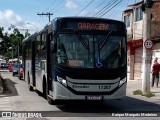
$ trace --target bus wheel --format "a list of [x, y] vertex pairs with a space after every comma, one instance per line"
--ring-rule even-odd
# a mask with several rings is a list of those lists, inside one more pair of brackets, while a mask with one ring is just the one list
[[53, 105], [54, 103], [55, 102], [51, 99], [53, 98], [50, 98], [47, 94], [47, 100], [50, 105]]
[[46, 92], [46, 80], [43, 80], [43, 93], [42, 94], [45, 99], [47, 97]]
[[33, 88], [30, 84], [30, 78], [28, 74], [28, 87], [29, 91], [33, 91]]
[[46, 84], [46, 98], [49, 104], [52, 105], [54, 104], [54, 102], [50, 96], [49, 97], [49, 93], [48, 84]]

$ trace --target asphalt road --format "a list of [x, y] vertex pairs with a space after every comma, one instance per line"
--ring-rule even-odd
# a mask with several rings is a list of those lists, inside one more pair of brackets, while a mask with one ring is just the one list
[[[103, 118], [109, 117], [113, 117], [118, 119], [120, 116], [122, 117], [126, 116], [124, 117], [128, 120], [131, 116], [131, 119], [136, 117], [140, 117], [141, 119], [144, 114], [147, 118], [146, 119], [150, 120], [153, 116], [159, 115], [160, 117], [160, 105], [159, 103], [155, 103], [151, 101], [146, 98], [139, 96], [132, 95], [130, 92], [127, 92], [127, 97], [124, 99], [120, 101], [116, 100], [108, 100], [103, 103], [105, 104], [99, 104], [93, 103], [87, 102], [89, 103], [75, 103], [64, 105], [49, 105], [45, 99], [37, 94], [36, 92], [30, 92], [28, 89], [27, 83], [23, 80], [19, 80], [18, 77], [13, 77], [11, 73], [9, 72], [1, 72], [2, 76], [6, 79], [9, 86], [12, 92], [10, 93], [6, 93], [2, 95], [0, 95], [0, 110], [3, 111], [13, 111], [22, 113], [25, 112], [34, 112], [39, 113], [44, 117], [58, 117], [57, 119], [61, 117], [63, 118], [74, 117], [84, 117], [84, 119], [86, 119], [92, 117], [94, 118], [99, 117]], [[155, 117], [155, 120], [156, 120], [160, 119], [157, 117]]]

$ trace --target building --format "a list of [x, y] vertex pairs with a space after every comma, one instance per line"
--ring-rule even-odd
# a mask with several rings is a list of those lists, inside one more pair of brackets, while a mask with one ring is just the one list
[[[141, 79], [142, 69], [142, 63], [143, 45], [143, 27], [144, 23], [143, 12], [145, 9], [145, 5], [143, 1], [141, 1], [136, 3], [128, 6], [130, 6], [132, 8], [124, 10], [122, 14], [122, 19], [125, 23], [127, 28], [127, 36], [128, 54], [127, 53], [128, 60], [128, 66], [130, 74], [129, 79]], [[148, 4], [148, 6], [151, 10], [151, 16], [150, 29], [150, 33], [151, 39], [154, 45], [153, 44], [152, 53], [152, 62], [155, 57], [158, 57], [160, 61], [160, 16], [159, 12], [160, 8], [160, 0], [156, 0], [152, 1], [153, 0], [147, 0], [151, 3]]]

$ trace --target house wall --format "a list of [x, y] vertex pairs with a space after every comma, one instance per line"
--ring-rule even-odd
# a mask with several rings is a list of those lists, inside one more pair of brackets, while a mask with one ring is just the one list
[[141, 79], [142, 69], [142, 56], [143, 50], [142, 49], [144, 48], [140, 47], [136, 49], [135, 50], [135, 57], [134, 62], [135, 60], [134, 65], [134, 79], [139, 80]]
[[133, 28], [133, 32], [134, 30], [133, 37], [134, 41], [135, 40], [144, 38], [143, 37], [143, 29], [142, 31], [143, 27], [143, 20], [135, 22], [134, 21]]
[[126, 16], [130, 14], [131, 18], [130, 20], [131, 20], [130, 25], [131, 26], [126, 28], [127, 30], [127, 40], [132, 40], [133, 38], [133, 29], [132, 31], [133, 27], [133, 18], [132, 20], [133, 16], [132, 10], [131, 12], [127, 12], [122, 15], [123, 17], [122, 21], [124, 21], [124, 16]]
[[151, 38], [153, 38], [160, 37], [160, 0], [155, 0], [158, 1], [154, 3], [151, 9], [152, 16], [151, 23]]

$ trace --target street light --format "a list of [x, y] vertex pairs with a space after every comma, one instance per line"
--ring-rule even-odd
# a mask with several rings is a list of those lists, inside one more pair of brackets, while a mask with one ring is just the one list
[[14, 54], [13, 50], [15, 46], [11, 43], [12, 47], [9, 47], [9, 49], [12, 49], [12, 62], [13, 60], [13, 52]]
[[26, 24], [34, 26], [36, 28], [36, 32], [40, 31], [39, 30], [39, 28], [35, 25], [31, 23], [27, 22], [29, 23], [26, 23]]

